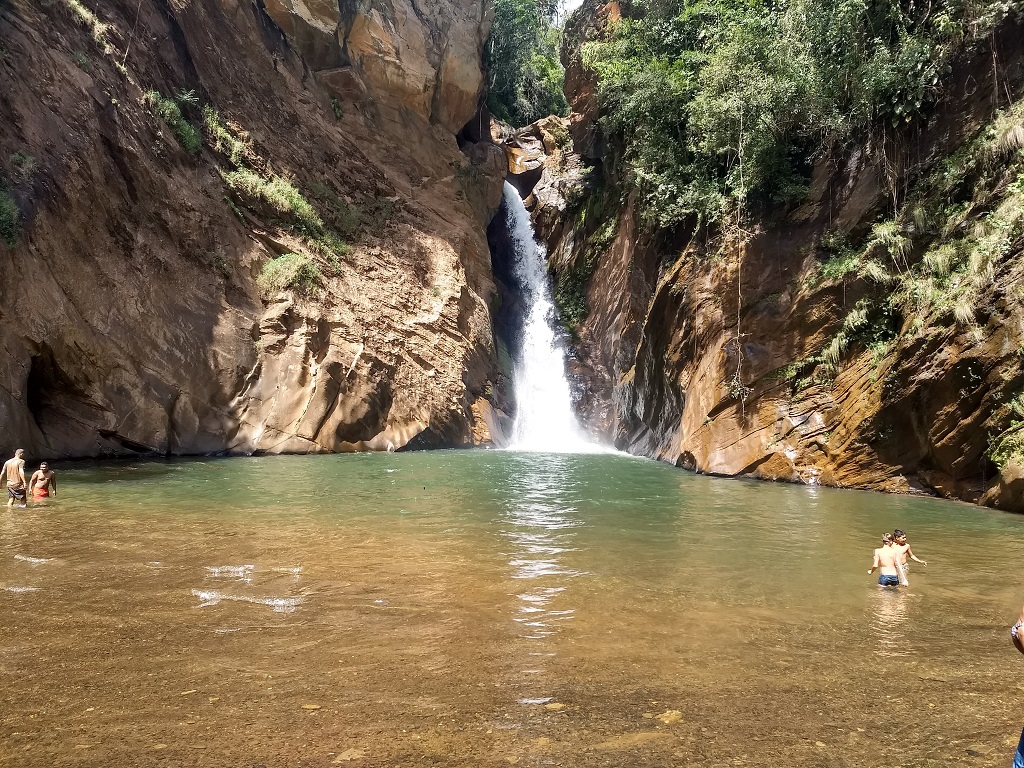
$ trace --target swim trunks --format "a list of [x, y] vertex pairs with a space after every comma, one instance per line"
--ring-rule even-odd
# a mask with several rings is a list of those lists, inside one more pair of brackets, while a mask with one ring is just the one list
[[878, 579], [878, 584], [882, 586], [899, 586], [899, 577], [895, 575], [880, 575]]
[[24, 501], [26, 498], [26, 491], [25, 487], [21, 485], [17, 486], [13, 486], [9, 484], [8, 487], [8, 492], [9, 498], [20, 501]]
[[1024, 768], [1024, 731], [1022, 731], [1021, 737], [1016, 751], [1012, 765], [1012, 768]]
[[50, 496], [48, 488], [36, 488], [33, 493], [33, 497], [37, 499], [44, 498]]

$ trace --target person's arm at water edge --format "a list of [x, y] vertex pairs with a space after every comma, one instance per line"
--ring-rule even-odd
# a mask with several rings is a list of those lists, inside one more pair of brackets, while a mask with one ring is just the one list
[[869, 574], [873, 574], [874, 570], [880, 567], [880, 563], [879, 561], [880, 557], [878, 548], [874, 552], [874, 556], [872, 565], [868, 572]]
[[908, 544], [906, 552], [910, 559], [923, 565], [927, 566], [927, 561], [920, 559], [913, 554], [912, 550]]

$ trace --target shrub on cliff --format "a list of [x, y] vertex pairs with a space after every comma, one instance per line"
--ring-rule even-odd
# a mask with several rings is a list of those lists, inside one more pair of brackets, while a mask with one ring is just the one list
[[495, 14], [485, 52], [485, 62], [489, 84], [487, 106], [496, 117], [517, 127], [525, 125], [551, 114], [563, 116], [568, 113], [568, 105], [562, 91], [564, 76], [558, 57], [560, 32], [553, 22], [557, 6], [544, 0], [495, 0]]

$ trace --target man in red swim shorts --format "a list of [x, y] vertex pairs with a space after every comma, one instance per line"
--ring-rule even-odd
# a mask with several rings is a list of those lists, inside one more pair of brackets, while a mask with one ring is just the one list
[[33, 473], [28, 484], [31, 496], [35, 500], [45, 498], [51, 496], [56, 496], [56, 484], [55, 473], [49, 469], [47, 462], [42, 462], [38, 470]]

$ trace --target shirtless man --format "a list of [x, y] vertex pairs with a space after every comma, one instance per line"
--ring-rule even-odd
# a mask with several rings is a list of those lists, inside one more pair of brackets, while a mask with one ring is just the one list
[[899, 553], [899, 562], [905, 573], [908, 569], [907, 564], [908, 558], [923, 565], [927, 566], [927, 562], [918, 558], [913, 554], [904, 531], [897, 529], [893, 532], [894, 547]]
[[55, 473], [48, 468], [47, 462], [42, 462], [38, 470], [30, 478], [28, 485], [32, 499], [37, 500], [51, 496], [57, 496]]
[[897, 564], [898, 560], [898, 550], [891, 546], [893, 539], [891, 534], [887, 533], [882, 536], [882, 546], [873, 551], [873, 564], [867, 573], [872, 574], [877, 569], [881, 570], [878, 580], [878, 585], [885, 587], [895, 587], [900, 585], [899, 569]]
[[20, 507], [26, 507], [26, 483], [24, 469], [24, 449], [16, 449], [15, 456], [5, 463], [0, 471], [6, 481], [8, 493], [8, 507], [12, 507], [16, 500], [21, 502]]

